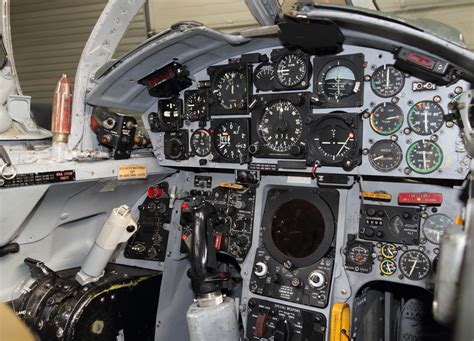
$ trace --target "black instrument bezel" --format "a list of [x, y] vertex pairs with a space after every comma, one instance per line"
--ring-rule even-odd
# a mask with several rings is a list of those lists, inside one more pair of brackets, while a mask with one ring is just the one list
[[[249, 160], [248, 152], [248, 148], [250, 140], [249, 118], [223, 118], [221, 119], [215, 119], [211, 120], [211, 125], [209, 130], [211, 134], [211, 142], [212, 146], [211, 153], [213, 162], [233, 163], [247, 163]], [[247, 147], [244, 151], [244, 158], [245, 158], [244, 162], [240, 162], [239, 160], [232, 160], [225, 158], [222, 154], [218, 152], [217, 148], [214, 143], [215, 133], [216, 129], [223, 123], [229, 121], [236, 121], [246, 129], [247, 135]]]
[[[299, 90], [303, 90], [307, 89], [310, 85], [310, 81], [313, 72], [310, 57], [310, 55], [298, 49], [288, 49], [284, 48], [282, 49], [278, 49], [272, 50], [271, 55], [271, 60], [273, 64], [275, 75], [273, 82], [272, 90], [276, 91]], [[286, 86], [280, 83], [278, 79], [277, 72], [277, 67], [279, 63], [285, 56], [290, 54], [294, 54], [297, 55], [303, 59], [306, 64], [306, 73], [301, 81], [297, 84], [293, 86]]]

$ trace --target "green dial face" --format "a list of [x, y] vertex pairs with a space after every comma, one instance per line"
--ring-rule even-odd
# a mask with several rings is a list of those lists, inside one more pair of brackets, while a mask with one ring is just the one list
[[443, 159], [443, 154], [442, 150], [436, 143], [429, 140], [419, 140], [410, 145], [408, 149], [406, 158], [409, 167], [414, 171], [418, 173], [424, 174], [428, 174], [438, 170], [442, 163]]

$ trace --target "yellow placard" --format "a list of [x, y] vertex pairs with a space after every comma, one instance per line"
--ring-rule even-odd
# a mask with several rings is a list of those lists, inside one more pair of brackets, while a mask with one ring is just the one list
[[118, 175], [118, 180], [143, 179], [146, 179], [147, 175], [147, 169], [146, 164], [124, 164], [119, 166]]
[[243, 189], [244, 187], [243, 185], [232, 183], [228, 183], [222, 182], [218, 185], [221, 187], [235, 189], [240, 190], [238, 189]]
[[379, 192], [361, 192], [360, 195], [363, 199], [372, 200], [386, 201], [390, 201], [392, 199], [392, 195], [387, 193]]

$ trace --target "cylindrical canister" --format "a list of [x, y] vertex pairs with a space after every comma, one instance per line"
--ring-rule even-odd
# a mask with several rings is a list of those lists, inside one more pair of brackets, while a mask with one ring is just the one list
[[53, 143], [67, 143], [71, 128], [71, 118], [72, 96], [72, 88], [69, 82], [66, 74], [63, 74], [57, 85], [54, 95], [53, 103], [52, 122], [52, 139]]

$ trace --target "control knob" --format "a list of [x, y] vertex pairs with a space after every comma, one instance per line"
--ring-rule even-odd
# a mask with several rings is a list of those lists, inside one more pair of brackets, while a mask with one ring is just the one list
[[254, 267], [254, 274], [259, 277], [264, 277], [266, 276], [268, 272], [268, 268], [266, 264], [262, 262], [257, 262]]
[[326, 279], [325, 274], [318, 270], [314, 270], [316, 271], [311, 272], [309, 276], [308, 281], [309, 285], [313, 288], [321, 288], [325, 286], [326, 284]]

